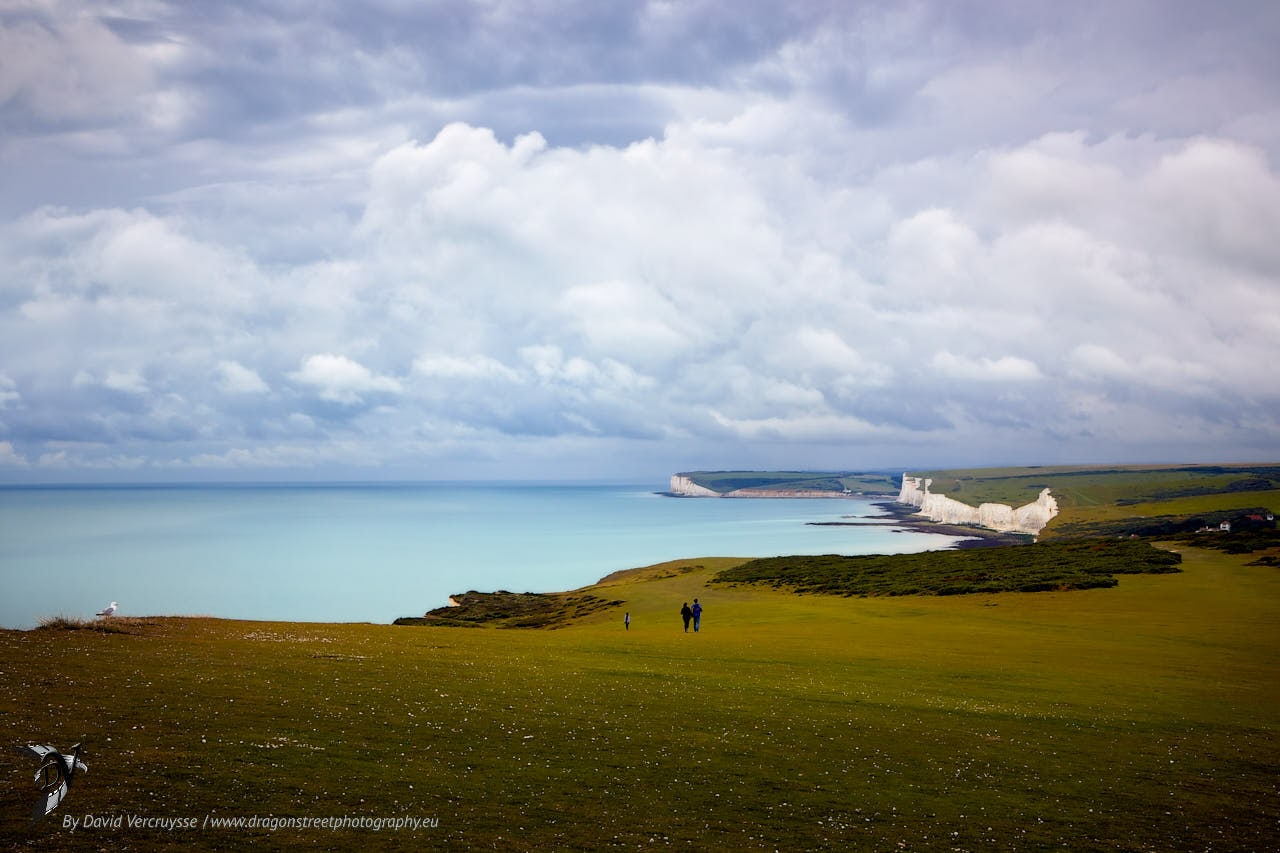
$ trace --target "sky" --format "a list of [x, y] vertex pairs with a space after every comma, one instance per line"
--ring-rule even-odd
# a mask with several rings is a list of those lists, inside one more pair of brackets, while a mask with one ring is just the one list
[[1280, 460], [1280, 3], [1167, 0], [936, 0], [877, 2], [718, 0], [367, 0], [361, 3], [0, 0], [0, 483], [336, 479], [535, 479], [663, 482], [674, 471], [729, 469], [913, 469], [963, 466]]

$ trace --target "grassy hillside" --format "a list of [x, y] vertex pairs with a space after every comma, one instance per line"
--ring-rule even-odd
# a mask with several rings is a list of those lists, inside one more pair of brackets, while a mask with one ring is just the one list
[[[951, 597], [846, 598], [707, 584], [736, 560], [684, 561], [618, 574], [574, 594], [624, 602], [551, 630], [254, 623], [196, 619], [118, 620], [122, 633], [73, 630], [0, 631], [1, 710], [10, 742], [85, 740], [89, 769], [58, 813], [34, 827], [29, 822], [34, 764], [11, 748], [0, 751], [0, 849], [242, 849], [251, 842], [263, 849], [586, 849], [676, 846], [710, 849], [1005, 850], [1258, 850], [1275, 848], [1278, 819], [1280, 695], [1280, 573], [1251, 556], [1184, 548], [1180, 574], [1125, 575], [1113, 589]], [[60, 815], [86, 816], [436, 818], [438, 826], [416, 830], [300, 829], [63, 829]], [[701, 634], [683, 634], [677, 610], [697, 596], [707, 608]], [[631, 630], [623, 631], [621, 608], [632, 614]]]

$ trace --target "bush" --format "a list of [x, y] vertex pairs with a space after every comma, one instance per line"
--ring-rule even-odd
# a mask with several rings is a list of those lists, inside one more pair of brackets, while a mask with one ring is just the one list
[[88, 630], [106, 633], [126, 633], [123, 626], [115, 622], [102, 619], [87, 619], [59, 615], [40, 618], [36, 630]]
[[954, 595], [1011, 591], [1030, 592], [1111, 587], [1117, 585], [1116, 574], [1179, 572], [1181, 556], [1138, 540], [1097, 539], [1061, 541], [973, 550], [927, 552], [922, 554], [850, 556], [833, 555], [776, 557], [754, 560], [717, 574], [711, 582], [735, 584], [765, 584], [802, 593], [854, 595]]

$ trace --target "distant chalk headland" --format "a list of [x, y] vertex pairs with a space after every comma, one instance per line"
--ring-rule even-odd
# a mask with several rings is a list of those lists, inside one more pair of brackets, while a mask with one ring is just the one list
[[1280, 494], [1280, 464], [1175, 463], [1144, 465], [1058, 465], [919, 471], [913, 473], [840, 471], [808, 472], [694, 471], [672, 475], [669, 495], [685, 497], [838, 497], [871, 498], [898, 522], [931, 532], [963, 529], [998, 537], [1156, 536], [1202, 530], [1227, 530], [1274, 524], [1274, 502]]
[[671, 476], [668, 495], [682, 497], [771, 498], [831, 498], [848, 497], [871, 498], [892, 498], [899, 493], [898, 475], [886, 472], [813, 472], [699, 471], [678, 473]]
[[669, 495], [684, 497], [754, 498], [796, 498], [869, 497], [892, 498], [896, 503], [918, 508], [920, 516], [941, 524], [976, 526], [1000, 532], [1037, 535], [1059, 511], [1049, 488], [1044, 488], [1035, 500], [1020, 506], [988, 501], [972, 506], [941, 493], [931, 492], [932, 479], [908, 474], [896, 475], [880, 472], [733, 472], [684, 472], [671, 475]]

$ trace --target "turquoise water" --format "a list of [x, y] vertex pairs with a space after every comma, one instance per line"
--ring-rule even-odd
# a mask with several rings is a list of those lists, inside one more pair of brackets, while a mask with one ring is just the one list
[[870, 501], [855, 499], [675, 499], [654, 494], [661, 486], [434, 484], [253, 485], [0, 488], [0, 627], [28, 628], [49, 615], [88, 617], [115, 599], [121, 615], [201, 615], [262, 620], [387, 622], [443, 605], [450, 594], [470, 590], [553, 591], [583, 587], [614, 571], [682, 557], [838, 553], [903, 553], [947, 547], [956, 540], [887, 526], [821, 527], [805, 523], [880, 514]]

